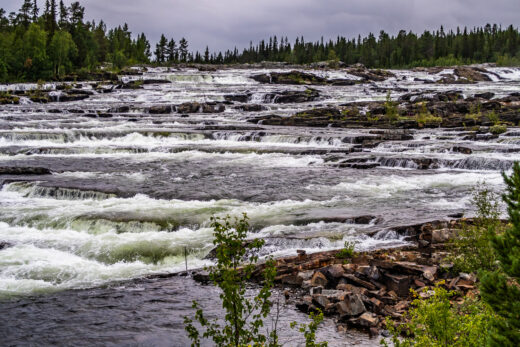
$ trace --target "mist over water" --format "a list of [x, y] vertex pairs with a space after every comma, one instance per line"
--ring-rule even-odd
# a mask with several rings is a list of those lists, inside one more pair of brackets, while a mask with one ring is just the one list
[[[23, 311], [22, 303], [36, 299], [48, 307], [57, 297], [73, 303], [75, 293], [105, 293], [113, 302], [119, 292], [127, 298], [136, 287], [151, 288], [143, 276], [172, 273], [184, 270], [184, 249], [188, 251], [188, 266], [195, 269], [211, 263], [204, 258], [212, 247], [211, 216], [248, 214], [252, 227], [250, 238], [260, 237], [267, 240], [261, 256], [295, 255], [298, 248], [310, 252], [341, 248], [345, 241], [355, 241], [357, 251], [404, 245], [403, 237], [392, 232], [393, 227], [447, 218], [456, 213], [472, 214], [471, 189], [484, 180], [496, 192], [503, 187], [501, 172], [509, 170], [513, 162], [520, 159], [520, 130], [512, 128], [495, 140], [465, 140], [466, 130], [430, 129], [412, 131], [413, 140], [384, 142], [352, 152], [359, 136], [372, 136], [371, 129], [309, 128], [265, 126], [246, 122], [250, 118], [270, 114], [288, 116], [300, 110], [355, 101], [384, 100], [385, 92], [373, 87], [394, 89], [391, 96], [398, 97], [404, 91], [425, 91], [462, 90], [465, 96], [492, 90], [498, 98], [520, 90], [520, 69], [487, 68], [494, 73], [492, 82], [455, 86], [421, 83], [414, 79], [435, 80], [440, 77], [422, 72], [396, 71], [396, 77], [380, 82], [341, 87], [317, 86], [322, 96], [318, 101], [299, 104], [274, 104], [265, 102], [266, 93], [284, 90], [303, 90], [300, 86], [261, 85], [248, 77], [265, 70], [224, 70], [215, 72], [151, 70], [140, 76], [126, 76], [122, 79], [166, 79], [172, 83], [146, 85], [141, 90], [121, 90], [108, 94], [95, 94], [86, 100], [66, 103], [34, 104], [28, 100], [20, 105], [0, 107], [0, 167], [38, 167], [50, 169], [51, 175], [0, 175], [0, 241], [9, 246], [0, 250], [0, 301], [16, 315]], [[148, 107], [193, 102], [225, 101], [225, 95], [251, 93], [251, 102], [265, 105], [265, 111], [245, 112], [228, 105], [222, 114], [149, 114]], [[337, 167], [332, 158], [359, 158], [381, 166], [364, 170]], [[185, 279], [175, 276], [176, 293], [188, 298]], [[340, 71], [314, 72], [330, 78], [356, 78]], [[417, 161], [429, 158], [437, 163], [436, 169], [421, 170]], [[189, 310], [183, 302], [168, 305], [185, 315]], [[30, 85], [0, 86], [0, 90], [25, 89], [35, 87]], [[454, 145], [473, 149], [470, 155], [453, 151]], [[154, 287], [150, 294], [161, 298], [171, 295]], [[112, 117], [84, 117], [97, 111], [110, 113]], [[355, 217], [370, 216], [368, 224], [355, 223]], [[113, 112], [118, 106], [131, 106], [128, 112]], [[175, 332], [183, 331], [178, 321]]]

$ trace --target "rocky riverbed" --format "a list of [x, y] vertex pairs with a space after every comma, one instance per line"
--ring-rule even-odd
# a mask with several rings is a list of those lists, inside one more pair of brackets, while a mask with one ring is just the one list
[[[520, 158], [520, 132], [517, 127], [520, 69], [489, 66], [383, 71], [358, 66], [335, 69], [319, 66], [310, 67], [259, 65], [220, 68], [197, 66], [170, 68], [136, 68], [122, 75], [100, 74], [91, 82], [72, 77], [66, 82], [0, 85], [0, 301], [9, 311], [14, 325], [0, 332], [16, 345], [28, 323], [25, 306], [58, 321], [63, 315], [56, 302], [67, 308], [102, 287], [105, 307], [117, 306], [117, 295], [128, 295], [135, 287], [127, 284], [155, 275], [165, 276], [185, 270], [185, 251], [190, 270], [212, 264], [207, 257], [213, 246], [209, 217], [248, 214], [252, 226], [248, 237], [267, 240], [260, 255], [286, 259], [300, 250], [309, 255], [331, 251], [329, 265], [341, 265], [345, 272], [336, 283], [328, 278], [319, 301], [335, 305], [330, 314], [337, 315], [337, 304], [345, 301], [326, 296], [340, 284], [364, 287], [353, 283], [354, 277], [375, 285], [361, 274], [375, 264], [369, 259], [350, 270], [332, 255], [347, 242], [355, 242], [358, 253], [410, 246], [415, 242], [401, 231], [403, 225], [421, 225], [433, 221], [447, 222], [473, 213], [470, 198], [472, 186], [484, 180], [493, 192], [503, 189], [501, 174]], [[94, 312], [100, 301], [86, 302], [74, 336], [86, 336], [89, 328], [98, 323], [111, 331], [122, 321], [98, 322]], [[160, 297], [169, 302], [154, 305], [156, 311], [175, 310], [187, 315], [186, 300], [170, 303], [165, 292]], [[150, 337], [171, 323], [167, 319], [159, 325], [135, 324]], [[377, 267], [382, 279], [375, 281], [387, 287], [386, 275], [401, 275], [398, 270]], [[183, 288], [191, 280], [176, 276], [163, 281]], [[139, 298], [153, 301], [158, 292], [150, 290]], [[38, 332], [40, 337], [55, 334], [55, 326]], [[437, 266], [412, 260], [404, 253], [396, 261], [407, 259], [422, 266]], [[124, 343], [118, 332], [105, 341]], [[378, 314], [361, 296], [366, 312]], [[422, 275], [414, 273], [409, 282], [422, 281]], [[300, 288], [315, 275], [307, 272]], [[389, 310], [407, 297], [398, 297]], [[172, 335], [184, 334], [179, 325]], [[208, 310], [214, 309], [212, 300], [207, 300]]]

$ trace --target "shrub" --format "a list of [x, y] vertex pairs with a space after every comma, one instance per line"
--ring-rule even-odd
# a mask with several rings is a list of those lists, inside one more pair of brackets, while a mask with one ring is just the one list
[[[418, 347], [465, 346], [485, 346], [488, 337], [488, 333], [493, 317], [491, 310], [482, 301], [467, 299], [461, 304], [457, 303], [451, 304], [450, 299], [457, 293], [448, 291], [438, 285], [433, 290], [433, 295], [426, 299], [415, 299], [412, 303], [413, 307], [408, 314], [409, 321], [398, 326], [388, 317], [386, 321], [387, 328], [391, 334], [391, 342], [396, 347], [408, 347], [413, 346]], [[382, 338], [381, 345], [390, 346], [386, 340]], [[413, 293], [417, 298], [417, 293]]]
[[344, 248], [339, 251], [336, 255], [337, 258], [342, 259], [346, 259], [351, 258], [353, 257], [355, 253], [354, 250], [355, 246], [355, 242], [347, 241], [345, 241], [344, 244]]
[[391, 93], [392, 92], [388, 91], [385, 102], [384, 106], [385, 108], [385, 114], [387, 119], [391, 122], [395, 122], [399, 120], [399, 116], [398, 109], [396, 103], [391, 100]]
[[499, 219], [500, 213], [498, 200], [498, 196], [488, 189], [485, 183], [480, 183], [473, 189], [472, 198], [472, 203], [476, 208], [476, 216], [472, 225], [463, 224], [459, 233], [451, 242], [451, 247], [452, 255], [447, 258], [453, 262], [455, 270], [463, 272], [476, 272], [482, 269], [491, 270], [496, 268], [496, 260], [495, 253], [492, 247], [491, 242], [492, 237], [500, 227], [501, 223]]
[[504, 133], [507, 131], [507, 126], [502, 124], [496, 124], [492, 126], [491, 126], [489, 130], [492, 134], [497, 135]]
[[480, 272], [481, 282], [481, 294], [484, 301], [490, 305], [493, 310], [500, 318], [494, 320], [489, 342], [490, 346], [520, 346], [520, 340], [520, 164], [515, 161], [511, 176], [503, 175], [506, 185], [506, 193], [502, 196], [506, 204], [511, 225], [501, 233], [494, 235], [492, 239], [492, 244], [498, 260], [499, 269], [493, 272], [487, 271]]

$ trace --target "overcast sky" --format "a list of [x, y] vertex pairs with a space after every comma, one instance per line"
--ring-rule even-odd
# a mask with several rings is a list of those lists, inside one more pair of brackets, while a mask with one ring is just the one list
[[[86, 19], [103, 19], [110, 27], [127, 22], [134, 34], [144, 32], [153, 44], [157, 41], [161, 33], [165, 33], [168, 38], [172, 37], [177, 40], [183, 36], [188, 39], [191, 49], [203, 50], [207, 44], [211, 50], [242, 48], [249, 45], [250, 39], [254, 42], [271, 35], [288, 36], [291, 42], [297, 36], [303, 35], [308, 40], [316, 40], [323, 36], [328, 39], [340, 35], [352, 38], [372, 32], [377, 34], [382, 29], [394, 35], [401, 29], [421, 32], [427, 29], [436, 29], [443, 25], [448, 29], [460, 26], [481, 26], [487, 23], [520, 26], [520, 0], [258, 0], [84, 0], [79, 2], [86, 8]], [[8, 12], [18, 10], [23, 0], [0, 0], [0, 6]], [[42, 8], [44, 0], [37, 0]]]

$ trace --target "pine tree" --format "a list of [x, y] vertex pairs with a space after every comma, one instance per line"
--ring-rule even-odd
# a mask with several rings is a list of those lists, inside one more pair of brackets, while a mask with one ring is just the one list
[[520, 164], [515, 162], [511, 176], [503, 175], [507, 188], [506, 193], [503, 197], [506, 203], [511, 225], [501, 234], [495, 236], [492, 241], [499, 263], [500, 270], [495, 272], [486, 272], [481, 279], [481, 294], [483, 298], [501, 318], [494, 322], [494, 329], [491, 334], [490, 346], [520, 346], [520, 225]]
[[168, 62], [173, 62], [176, 60], [177, 52], [177, 48], [176, 43], [172, 38], [168, 43], [167, 47], [166, 58]]
[[166, 47], [168, 42], [164, 34], [162, 34], [160, 39], [156, 46], [155, 55], [157, 64], [158, 63], [164, 63], [166, 58]]
[[38, 18], [39, 10], [37, 3], [37, 0], [35, 0], [33, 1], [32, 10], [32, 21], [35, 22], [36, 22]]
[[184, 38], [182, 38], [179, 42], [179, 49], [180, 59], [182, 62], [186, 62], [188, 57], [188, 41]]
[[204, 61], [205, 63], [209, 63], [210, 57], [209, 48], [207, 45], [204, 53]]
[[59, 26], [62, 30], [68, 27], [68, 19], [69, 13], [67, 7], [64, 5], [63, 0], [60, 0], [59, 9]]

